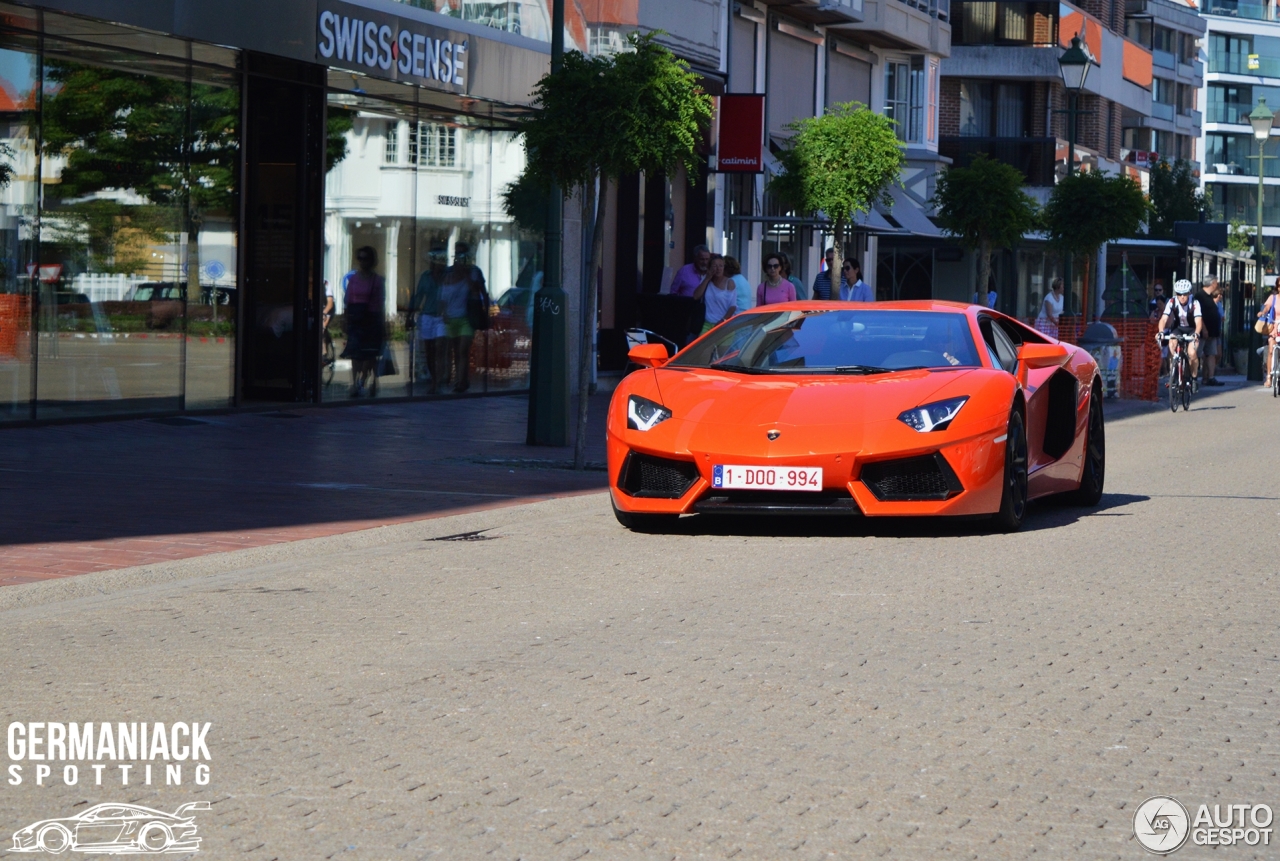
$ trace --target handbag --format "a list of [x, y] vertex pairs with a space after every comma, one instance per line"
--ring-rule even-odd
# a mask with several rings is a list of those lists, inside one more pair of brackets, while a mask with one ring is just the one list
[[1254, 329], [1258, 334], [1266, 334], [1269, 327], [1268, 323], [1263, 319], [1260, 318], [1255, 322]]
[[383, 350], [377, 361], [374, 374], [378, 377], [395, 376], [398, 372], [394, 359], [390, 344], [384, 344]]

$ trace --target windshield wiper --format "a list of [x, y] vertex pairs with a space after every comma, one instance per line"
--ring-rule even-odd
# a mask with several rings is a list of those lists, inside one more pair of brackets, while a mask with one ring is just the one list
[[711, 369], [748, 374], [767, 374], [772, 373], [770, 370], [722, 362], [713, 362], [706, 366]]
[[864, 365], [845, 365], [832, 368], [832, 372], [843, 374], [879, 374], [899, 370], [876, 366]]

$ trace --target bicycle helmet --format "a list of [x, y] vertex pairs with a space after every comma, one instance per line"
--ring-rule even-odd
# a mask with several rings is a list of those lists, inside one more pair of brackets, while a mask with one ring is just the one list
[[1179, 279], [1174, 286], [1174, 293], [1177, 295], [1181, 295], [1190, 294], [1192, 291], [1192, 285], [1190, 281], [1185, 279]]

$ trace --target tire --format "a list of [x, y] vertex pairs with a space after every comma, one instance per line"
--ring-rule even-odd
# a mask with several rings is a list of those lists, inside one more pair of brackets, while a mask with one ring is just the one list
[[336, 359], [336, 354], [332, 338], [327, 329], [323, 335], [322, 369], [323, 385], [328, 386], [332, 384], [335, 373]]
[[1017, 531], [1021, 528], [1027, 507], [1028, 487], [1028, 452], [1024, 418], [1016, 406], [1011, 412], [1007, 427], [1007, 432], [1001, 503], [999, 511], [992, 517], [991, 524], [994, 530], [1007, 533]]
[[41, 829], [37, 837], [37, 845], [42, 851], [53, 854], [59, 854], [67, 850], [72, 844], [72, 835], [63, 825], [52, 824]]
[[1171, 362], [1170, 369], [1170, 375], [1168, 383], [1169, 395], [1169, 403], [1171, 411], [1176, 412], [1178, 408], [1181, 384], [1180, 379], [1181, 375], [1180, 370], [1180, 361], [1176, 358]]
[[1192, 380], [1189, 376], [1189, 365], [1184, 371], [1184, 381], [1182, 387], [1182, 405], [1184, 412], [1189, 410], [1192, 397], [1193, 384]]
[[151, 822], [143, 827], [138, 838], [138, 847], [147, 852], [163, 852], [173, 843], [173, 837], [169, 828], [160, 822]]
[[1091, 395], [1091, 400], [1084, 456], [1085, 460], [1079, 488], [1067, 494], [1069, 501], [1073, 504], [1085, 507], [1095, 507], [1102, 498], [1105, 475], [1105, 425], [1101, 400], [1099, 391], [1095, 389]]
[[678, 515], [633, 513], [620, 510], [611, 500], [611, 504], [614, 515], [619, 524], [631, 531], [645, 533], [660, 533], [670, 528], [678, 520]]

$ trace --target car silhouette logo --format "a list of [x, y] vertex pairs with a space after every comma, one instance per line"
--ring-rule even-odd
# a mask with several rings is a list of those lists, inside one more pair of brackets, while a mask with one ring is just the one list
[[192, 812], [211, 809], [207, 800], [182, 804], [172, 814], [137, 805], [107, 803], [96, 805], [73, 817], [40, 821], [14, 832], [12, 851], [62, 853], [66, 850], [107, 854], [171, 853], [199, 851], [200, 841]]

